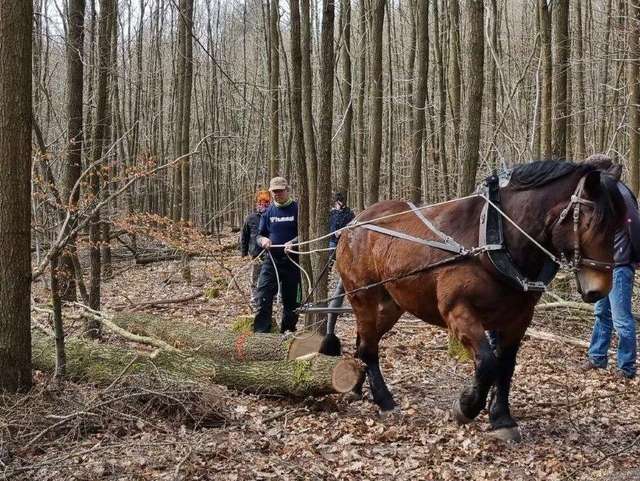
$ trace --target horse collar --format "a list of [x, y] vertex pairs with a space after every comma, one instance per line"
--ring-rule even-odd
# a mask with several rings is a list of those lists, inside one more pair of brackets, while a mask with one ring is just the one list
[[[502, 216], [490, 203], [486, 202], [481, 213], [479, 229], [479, 247], [484, 249], [490, 261], [500, 276], [508, 283], [519, 290], [543, 292], [558, 271], [558, 264], [551, 259], [547, 258], [537, 278], [532, 281], [523, 275], [515, 264], [504, 239]], [[482, 188], [483, 192], [492, 203], [500, 208], [500, 187], [506, 185], [504, 178], [494, 174], [487, 178]]]

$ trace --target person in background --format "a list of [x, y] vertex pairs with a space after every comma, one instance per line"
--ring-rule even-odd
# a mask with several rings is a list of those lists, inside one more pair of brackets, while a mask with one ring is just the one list
[[[344, 193], [340, 192], [336, 192], [334, 196], [334, 205], [330, 212], [329, 223], [329, 228], [330, 232], [334, 232], [346, 226], [352, 221], [355, 216], [351, 209], [347, 207]], [[330, 248], [336, 248], [341, 232], [339, 232], [330, 236], [329, 245]]]
[[[583, 370], [600, 369], [606, 368], [608, 359], [608, 350], [614, 328], [618, 336], [617, 359], [618, 374], [623, 378], [632, 379], [636, 374], [636, 354], [637, 348], [635, 319], [632, 314], [632, 295], [636, 263], [640, 260], [640, 218], [637, 201], [631, 190], [620, 180], [621, 165], [613, 165], [609, 171], [618, 181], [617, 186], [626, 204], [626, 224], [616, 232], [614, 242], [614, 266], [612, 288], [608, 295], [595, 304], [595, 320], [589, 349], [587, 354], [588, 358], [582, 366]], [[600, 154], [594, 154], [585, 161], [595, 163], [612, 159]]]
[[[259, 190], [256, 195], [255, 211], [248, 215], [244, 222], [240, 238], [240, 246], [241, 254], [243, 258], [249, 255], [254, 259], [261, 254], [262, 249], [257, 242], [258, 233], [261, 217], [268, 208], [271, 201], [271, 196], [268, 190]], [[261, 268], [261, 262], [255, 259], [252, 266], [251, 281], [251, 305], [254, 310], [257, 306], [257, 283]]]
[[299, 306], [298, 296], [300, 285], [300, 270], [296, 264], [298, 260], [297, 255], [291, 253], [287, 254], [284, 247], [274, 247], [297, 242], [298, 230], [298, 204], [290, 198], [288, 182], [282, 177], [274, 177], [270, 182], [269, 190], [273, 197], [273, 201], [263, 215], [261, 219], [257, 241], [261, 248], [268, 250], [270, 255], [265, 255], [261, 268], [257, 288], [258, 306], [253, 328], [254, 332], [270, 332], [272, 323], [273, 300], [278, 290], [278, 279], [280, 284], [283, 308], [282, 318], [280, 328], [281, 332], [290, 331], [295, 331], [298, 318], [296, 310]]

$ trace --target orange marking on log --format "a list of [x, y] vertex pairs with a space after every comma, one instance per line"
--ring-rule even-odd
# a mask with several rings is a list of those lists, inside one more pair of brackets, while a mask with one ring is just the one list
[[249, 333], [242, 333], [237, 339], [235, 343], [235, 351], [236, 357], [239, 361], [244, 359], [244, 348], [246, 341], [247, 337], [251, 334]]

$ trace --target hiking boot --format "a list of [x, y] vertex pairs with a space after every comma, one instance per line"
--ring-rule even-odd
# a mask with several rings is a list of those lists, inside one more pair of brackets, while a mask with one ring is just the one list
[[604, 369], [604, 367], [602, 367], [595, 365], [592, 361], [588, 359], [581, 364], [580, 367], [581, 370], [586, 371], [598, 369]]

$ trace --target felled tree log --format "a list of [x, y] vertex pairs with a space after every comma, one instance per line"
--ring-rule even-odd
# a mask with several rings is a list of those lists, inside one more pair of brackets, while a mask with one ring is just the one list
[[179, 349], [196, 349], [199, 355], [215, 359], [223, 359], [239, 361], [268, 361], [291, 360], [314, 353], [318, 353], [323, 337], [317, 333], [307, 332], [296, 333], [294, 337], [286, 338], [279, 334], [257, 334], [250, 332], [241, 332], [205, 329], [201, 326], [175, 320], [140, 314], [120, 313], [110, 318], [113, 323], [119, 327], [134, 334], [160, 339]]
[[[305, 360], [265, 361], [240, 363], [234, 362], [214, 361], [199, 355], [187, 356], [180, 352], [160, 350], [151, 356], [122, 348], [69, 336], [66, 340], [67, 374], [71, 380], [88, 381], [102, 386], [108, 385], [127, 374], [155, 377], [159, 374], [175, 381], [225, 385], [233, 389], [257, 393], [269, 393], [303, 397], [348, 392], [355, 386], [363, 372], [362, 366], [357, 360], [317, 355]], [[53, 372], [55, 368], [55, 348], [54, 339], [35, 328], [32, 332], [33, 368], [47, 372]]]

